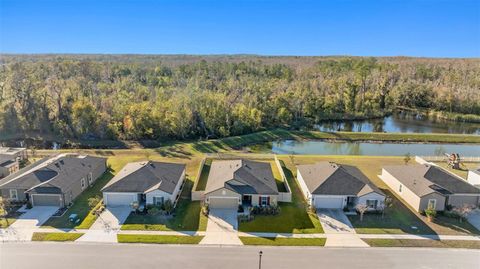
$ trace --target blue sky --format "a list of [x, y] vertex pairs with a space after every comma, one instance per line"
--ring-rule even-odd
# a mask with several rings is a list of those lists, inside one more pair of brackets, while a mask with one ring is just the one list
[[82, 0], [44, 1], [0, 0], [0, 51], [6, 53], [127, 53], [150, 54], [231, 54], [296, 55], [420, 56], [431, 57], [480, 57], [480, 0], [410, 0], [396, 1], [392, 0], [374, 1], [353, 0], [327, 1], [272, 1], [268, 0], [248, 1], [173, 1]]

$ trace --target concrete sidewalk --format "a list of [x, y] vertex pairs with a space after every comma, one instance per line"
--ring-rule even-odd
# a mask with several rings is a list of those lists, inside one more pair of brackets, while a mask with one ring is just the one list
[[82, 242], [102, 242], [117, 243], [117, 235], [123, 223], [127, 218], [131, 211], [131, 207], [125, 206], [127, 207], [120, 207], [106, 208], [105, 210], [94, 223], [91, 227], [83, 236], [75, 241]]
[[322, 209], [317, 211], [317, 215], [324, 231], [327, 236], [327, 240], [325, 246], [330, 247], [368, 247], [370, 246], [358, 237], [355, 230], [353, 226], [347, 217], [342, 210], [332, 209]]

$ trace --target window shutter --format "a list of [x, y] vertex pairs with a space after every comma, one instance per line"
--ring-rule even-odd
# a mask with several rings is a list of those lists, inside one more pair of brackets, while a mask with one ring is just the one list
[[267, 205], [270, 205], [270, 196], [268, 196], [267, 199]]
[[263, 197], [259, 196], [259, 200], [258, 204], [261, 205], [262, 205], [262, 198]]

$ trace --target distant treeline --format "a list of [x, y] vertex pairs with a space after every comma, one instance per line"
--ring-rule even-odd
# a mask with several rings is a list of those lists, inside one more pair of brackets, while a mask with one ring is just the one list
[[283, 126], [299, 127], [322, 120], [380, 117], [390, 112], [397, 106], [451, 113], [480, 115], [480, 59], [377, 58], [347, 57], [266, 57], [242, 55], [197, 56], [107, 55], [1, 55], [0, 78], [0, 134], [34, 134], [86, 139], [150, 139], [165, 138], [182, 139], [200, 137], [223, 137], [248, 133], [268, 128]]

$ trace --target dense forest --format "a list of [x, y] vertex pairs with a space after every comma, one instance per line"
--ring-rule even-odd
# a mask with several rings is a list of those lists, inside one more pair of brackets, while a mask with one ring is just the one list
[[397, 57], [389, 58], [335, 57], [265, 57], [244, 55], [232, 56], [205, 56], [93, 55], [1, 55], [0, 65], [0, 134], [32, 134], [84, 139], [150, 139], [167, 138], [182, 139], [200, 137], [207, 138], [231, 136], [279, 126], [300, 127], [322, 120], [380, 117], [399, 107], [415, 108], [456, 113], [480, 115], [480, 59], [434, 59]]

